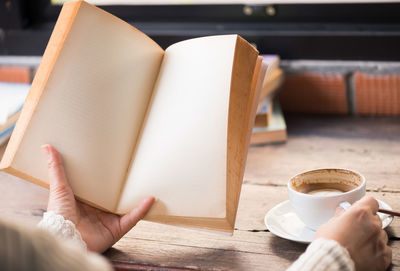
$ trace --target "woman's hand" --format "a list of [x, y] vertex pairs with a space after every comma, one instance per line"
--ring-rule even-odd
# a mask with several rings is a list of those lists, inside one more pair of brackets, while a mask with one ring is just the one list
[[392, 249], [387, 245], [388, 241], [388, 237], [386, 233], [382, 228], [382, 223], [377, 213], [379, 206], [377, 201], [372, 197], [368, 196], [355, 203], [345, 212], [342, 208], [338, 208], [335, 217], [330, 220], [319, 228], [314, 239], [320, 238], [331, 239], [336, 241], [347, 249], [356, 266], [356, 270], [383, 270], [387, 269], [391, 262], [392, 256]]
[[122, 217], [117, 215], [105, 212], [76, 200], [65, 174], [61, 157], [57, 151], [50, 145], [45, 145], [41, 147], [45, 152], [47, 156], [48, 170], [50, 186], [50, 191], [47, 211], [52, 211], [73, 222], [90, 250], [102, 253], [110, 247], [132, 228], [140, 220], [141, 220], [150, 208], [154, 201], [154, 197], [145, 198], [140, 205]]

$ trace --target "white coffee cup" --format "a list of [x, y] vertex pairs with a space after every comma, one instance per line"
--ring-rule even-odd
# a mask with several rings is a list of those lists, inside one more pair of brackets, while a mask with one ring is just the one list
[[288, 186], [289, 199], [295, 212], [305, 225], [313, 230], [315, 230], [334, 216], [336, 209], [341, 203], [346, 202], [352, 204], [363, 197], [366, 191], [366, 184], [365, 177], [354, 171], [343, 169], [318, 169], [299, 174], [290, 179]]

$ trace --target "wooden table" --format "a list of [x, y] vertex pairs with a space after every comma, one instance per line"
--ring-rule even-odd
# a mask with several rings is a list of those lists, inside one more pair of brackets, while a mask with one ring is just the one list
[[[156, 224], [142, 221], [112, 248], [104, 254], [122, 269], [151, 270], [284, 270], [305, 250], [306, 246], [279, 238], [267, 231], [263, 221], [266, 212], [277, 204], [287, 199], [286, 184], [290, 177], [300, 172], [317, 168], [335, 167], [354, 169], [366, 176], [368, 193], [386, 202], [396, 210], [400, 210], [400, 118], [381, 117], [376, 118], [313, 116], [298, 116], [292, 115], [287, 117], [289, 139], [286, 144], [252, 146], [249, 153], [234, 235], [228, 236], [205, 232]], [[27, 223], [36, 223], [41, 217], [46, 205], [48, 192], [44, 189], [0, 172], [0, 212], [1, 218], [18, 220]], [[388, 231], [393, 252], [392, 270], [400, 270], [400, 218], [395, 218]]]

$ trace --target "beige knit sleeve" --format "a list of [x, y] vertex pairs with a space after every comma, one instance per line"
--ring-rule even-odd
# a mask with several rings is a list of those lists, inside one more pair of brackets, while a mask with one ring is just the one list
[[74, 243], [69, 241], [61, 241], [42, 229], [24, 227], [5, 223], [0, 221], [0, 262], [1, 270], [7, 271], [10, 270], [20, 270], [43, 271], [58, 270], [62, 271], [71, 270], [91, 270], [108, 271], [113, 270], [105, 258], [94, 253], [88, 252]]
[[315, 240], [310, 244], [305, 252], [286, 270], [289, 271], [355, 271], [355, 266], [346, 248], [342, 247], [340, 244], [333, 240], [328, 240], [320, 238], [320, 239]]

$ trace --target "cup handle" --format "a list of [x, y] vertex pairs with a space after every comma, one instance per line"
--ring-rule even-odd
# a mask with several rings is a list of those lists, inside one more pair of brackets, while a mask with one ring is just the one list
[[349, 202], [345, 201], [342, 202], [338, 205], [341, 207], [346, 211], [351, 207], [351, 204]]

